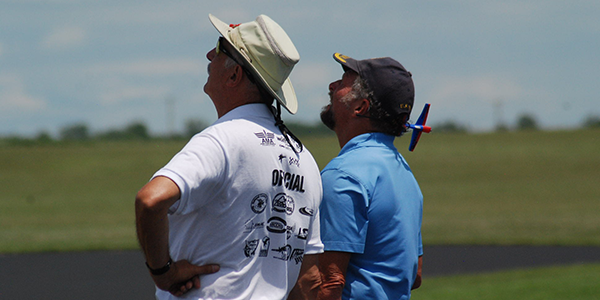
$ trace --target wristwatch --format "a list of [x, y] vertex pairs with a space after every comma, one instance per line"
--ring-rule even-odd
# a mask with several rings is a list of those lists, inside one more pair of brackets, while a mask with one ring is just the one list
[[146, 261], [146, 265], [152, 275], [160, 275], [164, 274], [169, 271], [172, 263], [172, 259], [170, 257], [168, 261], [163, 267], [156, 269], [151, 268]]

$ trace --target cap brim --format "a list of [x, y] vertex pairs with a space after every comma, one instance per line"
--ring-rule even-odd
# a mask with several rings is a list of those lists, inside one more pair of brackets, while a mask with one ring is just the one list
[[213, 25], [219, 32], [229, 43], [239, 55], [241, 57], [245, 60], [245, 64], [255, 77], [261, 81], [261, 85], [282, 105], [286, 108], [286, 110], [292, 114], [296, 113], [298, 109], [298, 104], [296, 94], [289, 78], [286, 79], [279, 92], [275, 92], [268, 84], [267, 82], [259, 72], [237, 48], [233, 43], [229, 37], [228, 31], [230, 30], [230, 26], [213, 15], [209, 13], [209, 19]]
[[334, 53], [333, 56], [334, 60], [341, 64], [345, 72], [348, 69], [360, 74], [360, 71], [358, 67], [358, 62], [354, 59], [348, 56], [340, 54], [341, 53]]

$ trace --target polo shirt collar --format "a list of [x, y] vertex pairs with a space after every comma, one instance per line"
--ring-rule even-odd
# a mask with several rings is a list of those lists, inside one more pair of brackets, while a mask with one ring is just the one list
[[254, 117], [267, 118], [274, 119], [273, 115], [270, 111], [267, 105], [260, 103], [250, 103], [235, 108], [230, 111], [217, 120], [215, 123], [216, 124], [237, 119], [249, 119]]
[[394, 136], [378, 132], [372, 133], [367, 133], [359, 135], [353, 138], [344, 145], [340, 152], [340, 155], [355, 148], [364, 147], [379, 147], [396, 148], [393, 144], [395, 138]]

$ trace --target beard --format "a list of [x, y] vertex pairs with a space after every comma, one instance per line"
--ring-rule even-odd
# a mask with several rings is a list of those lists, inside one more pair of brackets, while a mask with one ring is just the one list
[[335, 122], [332, 110], [331, 109], [331, 105], [323, 106], [320, 116], [322, 123], [328, 127], [329, 129], [334, 130], [335, 126]]

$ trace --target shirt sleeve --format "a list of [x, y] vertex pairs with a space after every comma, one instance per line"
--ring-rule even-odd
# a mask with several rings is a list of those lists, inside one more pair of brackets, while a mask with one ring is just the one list
[[369, 222], [367, 213], [368, 207], [368, 194], [365, 187], [351, 176], [339, 170], [330, 169], [322, 171], [323, 197], [320, 208], [321, 232], [321, 237], [325, 251], [338, 251], [354, 253], [363, 253], [366, 239]]
[[[317, 187], [315, 201], [316, 201], [313, 207], [311, 207], [314, 211], [314, 216], [311, 216], [309, 233], [307, 238], [307, 242], [305, 248], [305, 254], [314, 254], [323, 253], [324, 249], [324, 246], [321, 240], [320, 217], [320, 212], [319, 207], [322, 200], [323, 193], [322, 186], [322, 182], [319, 180], [316, 181]], [[318, 174], [318, 167], [313, 159], [314, 169], [317, 176], [313, 176], [313, 178], [320, 178], [320, 174]]]
[[419, 256], [423, 256], [424, 253], [423, 250], [422, 238], [421, 231], [419, 231], [419, 237], [418, 235], [419, 239], [418, 254]]
[[318, 209], [316, 213], [312, 220], [311, 229], [309, 232], [305, 249], [305, 254], [314, 254], [323, 253], [324, 247], [320, 237], [320, 222], [319, 213]]
[[[220, 183], [224, 181], [224, 177], [226, 173], [227, 160], [223, 149], [217, 141], [209, 135], [201, 133], [193, 137], [184, 148], [171, 159], [168, 164], [155, 173], [153, 177], [164, 176], [173, 180], [179, 188], [181, 195], [180, 199], [168, 210], [172, 214], [184, 214], [195, 210], [201, 207], [211, 200], [207, 195], [213, 195], [221, 187]], [[197, 193], [202, 193], [204, 197], [193, 197]]]

